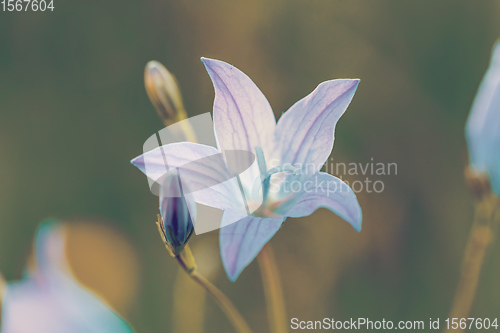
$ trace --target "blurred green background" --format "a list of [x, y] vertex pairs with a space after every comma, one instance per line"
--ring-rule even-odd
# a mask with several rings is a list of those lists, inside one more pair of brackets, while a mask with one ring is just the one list
[[[128, 162], [141, 153], [144, 140], [163, 127], [146, 95], [143, 84], [143, 70], [147, 60], [158, 59], [177, 76], [189, 115], [212, 111], [213, 87], [199, 59], [203, 56], [225, 60], [247, 73], [268, 97], [277, 117], [325, 79], [358, 77], [362, 80], [353, 102], [336, 128], [335, 161], [398, 163], [398, 175], [374, 177], [385, 182], [384, 193], [360, 193], [358, 197], [364, 213], [363, 230], [359, 234], [331, 212], [322, 209], [308, 218], [290, 219], [272, 241], [283, 281], [289, 316], [307, 320], [366, 316], [374, 320], [425, 320], [446, 317], [456, 285], [461, 259], [473, 214], [471, 200], [462, 177], [467, 158], [463, 129], [476, 89], [488, 65], [491, 47], [500, 34], [500, 1], [441, 0], [437, 1], [366, 0], [180, 1], [54, 1], [55, 12], [0, 13], [0, 271], [10, 280], [20, 278], [37, 224], [47, 217], [58, 216], [74, 226], [81, 239], [75, 242], [73, 264], [80, 279], [105, 297], [140, 332], [176, 332], [174, 326], [190, 321], [190, 311], [182, 311], [183, 288], [199, 288], [177, 275], [178, 269], [165, 250], [156, 229], [157, 198], [149, 192], [145, 177]], [[257, 333], [268, 330], [258, 264], [253, 263], [234, 284], [227, 281], [218, 257], [217, 232], [193, 237], [192, 242], [200, 265], [235, 302]], [[495, 317], [500, 311], [500, 246], [496, 243], [486, 261], [472, 317]], [[205, 332], [232, 332], [231, 326], [211, 300], [207, 299]], [[365, 179], [361, 176], [350, 176], [349, 180]], [[102, 240], [107, 231], [113, 235]]]

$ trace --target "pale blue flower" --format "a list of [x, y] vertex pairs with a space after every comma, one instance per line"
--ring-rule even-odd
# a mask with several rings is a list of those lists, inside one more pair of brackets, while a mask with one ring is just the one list
[[[233, 282], [273, 236], [287, 217], [308, 216], [320, 207], [328, 208], [351, 224], [357, 232], [361, 229], [362, 213], [354, 192], [340, 179], [320, 171], [333, 149], [335, 125], [348, 106], [356, 90], [359, 80], [343, 79], [323, 82], [310, 94], [295, 104], [276, 121], [268, 101], [251, 79], [238, 69], [222, 61], [202, 58], [215, 87], [215, 97], [213, 113], [215, 134], [217, 139], [218, 148], [194, 143], [175, 143], [163, 146], [142, 155], [131, 161], [152, 180], [160, 179], [165, 169], [165, 161], [170, 167], [179, 168], [182, 180], [201, 188], [200, 184], [205, 184], [206, 189], [188, 193], [196, 202], [224, 210], [220, 235], [220, 246], [223, 263], [229, 277]], [[235, 151], [251, 152], [256, 161], [242, 159], [228, 163], [227, 153]], [[225, 163], [214, 157], [222, 153], [227, 157]], [[240, 174], [249, 165], [253, 165]]]
[[1, 333], [31, 333], [35, 332], [46, 333], [129, 333], [134, 331], [101, 300], [83, 287], [74, 280], [65, 261], [64, 250], [65, 243], [64, 230], [58, 222], [44, 222], [39, 229], [35, 240], [36, 270], [29, 269], [21, 281], [8, 283], [2, 301], [2, 312]]
[[477, 93], [468, 119], [466, 125], [466, 136], [469, 149], [470, 163], [471, 167], [478, 173], [486, 173], [489, 177], [492, 189], [496, 194], [500, 196], [500, 40], [494, 46], [489, 67], [480, 85]]

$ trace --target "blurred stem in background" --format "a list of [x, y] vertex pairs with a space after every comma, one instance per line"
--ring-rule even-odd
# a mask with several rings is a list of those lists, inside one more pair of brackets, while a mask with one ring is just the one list
[[[452, 306], [448, 318], [468, 318], [472, 307], [477, 288], [482, 266], [489, 247], [494, 242], [494, 237], [495, 225], [498, 221], [500, 210], [500, 198], [492, 192], [490, 186], [487, 174], [478, 174], [471, 169], [467, 169], [465, 175], [467, 183], [475, 197], [475, 212], [474, 221], [469, 236], [462, 265], [461, 274]], [[464, 329], [450, 329], [446, 331], [460, 332]]]
[[288, 329], [287, 323], [286, 310], [280, 278], [275, 259], [274, 252], [270, 244], [267, 244], [261, 251], [257, 257], [262, 277], [268, 314], [268, 319], [270, 327], [270, 332], [277, 333], [286, 333]]

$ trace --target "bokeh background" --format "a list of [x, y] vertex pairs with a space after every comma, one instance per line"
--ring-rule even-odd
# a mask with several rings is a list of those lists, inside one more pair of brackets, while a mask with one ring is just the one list
[[[214, 89], [199, 59], [203, 56], [225, 60], [246, 72], [268, 97], [277, 117], [321, 82], [333, 78], [362, 78], [353, 102], [337, 126], [334, 154], [336, 162], [367, 162], [398, 163], [398, 175], [373, 177], [386, 183], [384, 193], [359, 193], [365, 221], [361, 234], [332, 213], [321, 209], [308, 218], [289, 219], [273, 240], [288, 307], [288, 317], [310, 320], [334, 317], [339, 319], [366, 316], [374, 320], [424, 320], [447, 317], [474, 208], [462, 177], [468, 159], [463, 131], [470, 105], [489, 60], [491, 47], [500, 34], [500, 1], [441, 0], [437, 1], [366, 0], [180, 1], [54, 1], [55, 12], [0, 13], [0, 270], [8, 280], [20, 279], [37, 225], [46, 217], [59, 217], [71, 226], [69, 257], [78, 279], [108, 300], [139, 332], [197, 332], [196, 326], [205, 326], [204, 332], [232, 332], [231, 326], [211, 300], [206, 298], [205, 319], [199, 317], [201, 291], [181, 274], [165, 250], [154, 225], [158, 200], [149, 192], [145, 177], [128, 162], [142, 152], [143, 141], [162, 127], [143, 87], [143, 68], [148, 60], [158, 59], [177, 76], [189, 116], [211, 111]], [[248, 267], [236, 283], [228, 282], [218, 258], [217, 232], [191, 238], [200, 267], [236, 303], [257, 333], [267, 331], [264, 297], [257, 263]], [[486, 261], [472, 317], [495, 317], [500, 309], [500, 246], [494, 245]], [[365, 176], [347, 176], [352, 182]]]

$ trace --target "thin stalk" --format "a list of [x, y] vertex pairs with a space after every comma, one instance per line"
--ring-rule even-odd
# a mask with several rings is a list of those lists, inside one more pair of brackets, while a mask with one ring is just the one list
[[239, 333], [251, 333], [251, 330], [244, 319], [233, 304], [224, 293], [223, 293], [202, 275], [198, 272], [197, 268], [192, 259], [192, 255], [188, 245], [184, 250], [186, 258], [179, 254], [175, 256], [175, 258], [181, 267], [192, 279], [206, 290], [214, 299]]
[[[206, 293], [205, 289], [194, 287], [191, 279], [187, 276], [183, 270], [178, 270], [174, 286], [174, 302], [172, 324], [173, 332], [204, 333], [203, 325], [205, 317], [206, 299]], [[189, 321], [185, 319], [189, 317]]]
[[487, 250], [493, 239], [493, 234], [489, 226], [473, 226], [469, 236], [469, 238], [464, 257], [460, 278], [452, 307], [450, 311], [449, 318], [468, 318], [476, 292], [481, 270]]
[[288, 328], [287, 325], [286, 309], [279, 274], [276, 263], [274, 253], [271, 246], [267, 244], [260, 253], [258, 257], [258, 261], [262, 278], [268, 313], [268, 319], [270, 327], [270, 331], [273, 333], [287, 333]]
[[[493, 226], [498, 202], [498, 198], [493, 193], [481, 198], [475, 207], [475, 216], [473, 225], [470, 232], [465, 252], [459, 281], [453, 303], [448, 318], [468, 318], [470, 313], [477, 289], [481, 271], [488, 248], [494, 242], [494, 233]], [[445, 332], [463, 332], [463, 329], [453, 329], [450, 327]]]

